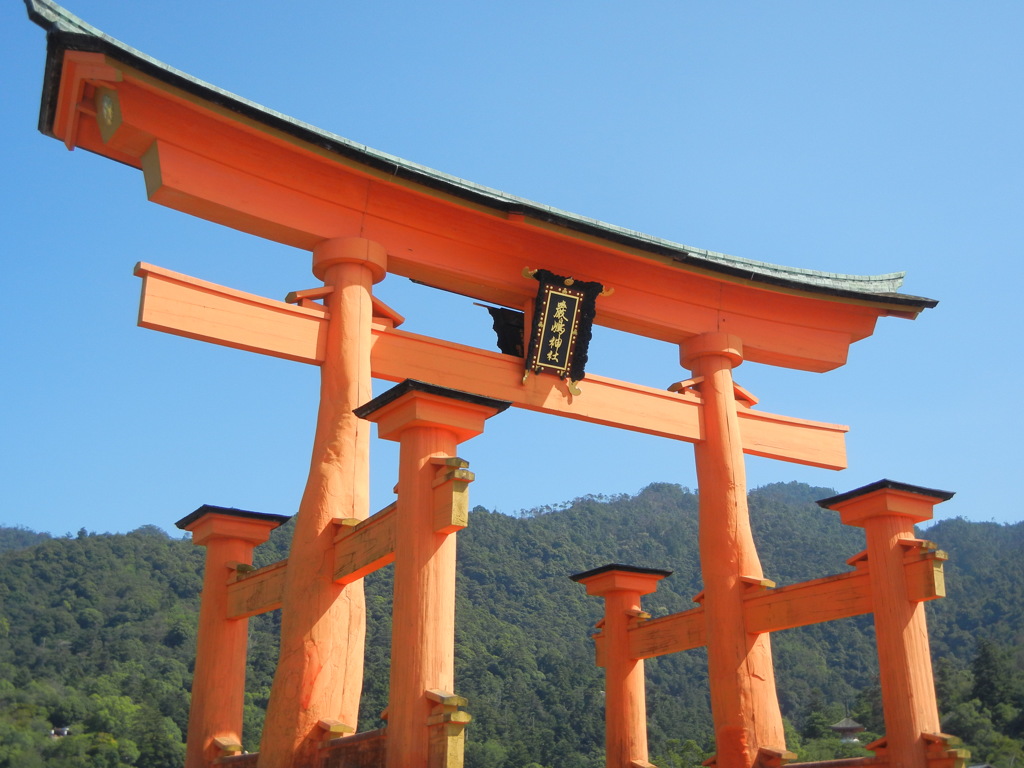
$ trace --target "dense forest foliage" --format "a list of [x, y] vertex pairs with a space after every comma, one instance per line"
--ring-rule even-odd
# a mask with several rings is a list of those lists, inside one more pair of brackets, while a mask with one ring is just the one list
[[[0, 528], [0, 767], [181, 768], [204, 551], [148, 525], [128, 534], [80, 533], [57, 538], [20, 529]], [[643, 605], [654, 617], [687, 609], [700, 588], [696, 493], [675, 485], [655, 483], [633, 497], [587, 498], [514, 518], [477, 508], [459, 539], [456, 691], [469, 699], [474, 721], [467, 730], [466, 768], [596, 768], [603, 765], [602, 671], [595, 666], [591, 635], [603, 607], [568, 576], [612, 561], [675, 571]], [[957, 520], [938, 522], [923, 533], [951, 555], [946, 567], [948, 598], [927, 604], [943, 729], [961, 737], [973, 752], [973, 761], [1009, 768], [1024, 750], [1024, 523], [1006, 526]], [[867, 727], [862, 744], [883, 732], [871, 618], [863, 617], [772, 634], [780, 702], [787, 721], [787, 744], [803, 761], [868, 754], [857, 744], [842, 744], [828, 726], [849, 714]], [[750, 493], [751, 520], [766, 575], [781, 585], [849, 570], [844, 561], [864, 548], [862, 531], [840, 525], [836, 515], [813, 504], [833, 491], [792, 483], [766, 486]], [[661, 768], [696, 767], [713, 750], [705, 654], [694, 650], [646, 662], [651, 753]], [[367, 578], [367, 668], [360, 729], [376, 727], [387, 697], [391, 578], [390, 567]], [[251, 620], [245, 722], [246, 748], [257, 749], [276, 653], [277, 611]], [[257, 550], [258, 566], [287, 557], [288, 525]]]

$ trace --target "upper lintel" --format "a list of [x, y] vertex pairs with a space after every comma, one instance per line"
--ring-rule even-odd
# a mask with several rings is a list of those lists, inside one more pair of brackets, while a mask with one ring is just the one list
[[[871, 334], [878, 316], [913, 317], [937, 301], [898, 293], [903, 273], [869, 276], [845, 275], [774, 265], [670, 242], [486, 188], [373, 149], [273, 111], [187, 75], [103, 34], [50, 0], [25, 0], [31, 19], [48, 31], [48, 53], [40, 116], [40, 131], [54, 137], [57, 124], [65, 142], [143, 168], [152, 201], [307, 250], [324, 238], [350, 235], [346, 228], [357, 227], [389, 249], [389, 270], [432, 286], [517, 308], [531, 295], [531, 284], [519, 277], [521, 253], [540, 253], [546, 269], [616, 286], [616, 293], [600, 301], [596, 323], [676, 344], [697, 333], [726, 328], [743, 337], [748, 360], [821, 372], [844, 365], [849, 344]], [[100, 130], [96, 118], [59, 122], [61, 114], [75, 114], [81, 94], [77, 84], [61, 83], [68, 75], [67, 53], [100, 55], [124, 80], [109, 85], [77, 76], [126, 102], [115, 104], [124, 131]], [[246, 155], [225, 137], [222, 148], [205, 135], [203, 147], [194, 147], [172, 126], [188, 123], [198, 134], [203, 121], [250, 143], [267, 163], [245, 166]], [[303, 169], [275, 177], [274, 164], [299, 163]], [[239, 208], [237, 189], [245, 189], [250, 208]], [[285, 221], [280, 211], [299, 212]], [[463, 267], [472, 258], [475, 271]]]

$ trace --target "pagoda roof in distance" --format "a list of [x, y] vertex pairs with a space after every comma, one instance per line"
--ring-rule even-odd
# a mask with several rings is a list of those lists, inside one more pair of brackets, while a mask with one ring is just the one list
[[832, 730], [850, 732], [861, 731], [865, 730], [866, 727], [849, 717], [846, 717], [836, 723], [829, 726]]
[[108, 36], [51, 0], [25, 0], [30, 19], [47, 31], [48, 45], [47, 71], [42, 96], [39, 130], [52, 137], [64, 51], [99, 52], [194, 96], [364, 166], [502, 213], [519, 215], [671, 261], [678, 266], [801, 292], [889, 306], [898, 314], [912, 316], [939, 303], [932, 299], [898, 293], [905, 272], [868, 276], [841, 274], [779, 265], [734, 256], [672, 242], [537, 203], [461, 179], [365, 146], [262, 106], [193, 77]]

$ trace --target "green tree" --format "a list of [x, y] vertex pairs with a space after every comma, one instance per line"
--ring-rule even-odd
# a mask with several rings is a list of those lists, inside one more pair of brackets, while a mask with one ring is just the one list
[[652, 758], [652, 762], [660, 768], [699, 768], [709, 755], [692, 739], [681, 740], [677, 739], [669, 739], [664, 742], [658, 755]]
[[152, 706], [144, 704], [135, 713], [130, 720], [128, 734], [137, 747], [139, 754], [138, 765], [148, 768], [180, 768], [184, 761], [185, 751], [181, 731], [171, 718], [162, 715]]

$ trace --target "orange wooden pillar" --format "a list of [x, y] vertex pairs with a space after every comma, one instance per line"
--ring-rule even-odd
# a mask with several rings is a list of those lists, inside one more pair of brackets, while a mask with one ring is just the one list
[[913, 525], [933, 518], [933, 506], [952, 497], [951, 493], [886, 480], [882, 480], [853, 491], [817, 502], [823, 507], [838, 511], [843, 524], [864, 528], [878, 653], [886, 734], [882, 748], [892, 768], [925, 768], [927, 764], [925, 734], [939, 734], [941, 730], [936, 700], [924, 603], [910, 600], [904, 563], [908, 549], [918, 549]]
[[704, 591], [711, 703], [716, 739], [718, 768], [750, 768], [760, 748], [785, 750], [782, 719], [777, 698], [769, 634], [749, 634], [745, 629], [743, 601], [746, 590], [761, 583], [763, 573], [752, 537], [747, 506], [745, 470], [732, 369], [743, 361], [742, 340], [729, 334], [714, 332], [692, 337], [681, 345], [681, 363], [692, 371], [702, 402], [702, 440], [694, 446], [699, 490], [699, 545]]
[[435, 515], [435, 487], [443, 481], [458, 444], [483, 432], [485, 420], [508, 407], [509, 403], [408, 379], [357, 410], [360, 415], [378, 425], [379, 438], [400, 441], [399, 473], [395, 533], [393, 632], [388, 713], [386, 765], [390, 768], [427, 768], [431, 746], [429, 722], [436, 697], [431, 700], [428, 691], [453, 693], [456, 539], [450, 534], [463, 525], [453, 526], [450, 511]]
[[370, 357], [373, 285], [386, 275], [386, 253], [383, 246], [357, 237], [322, 241], [313, 251], [313, 273], [333, 290], [324, 297], [328, 320], [321, 376], [320, 404], [308, 481], [297, 514], [283, 596], [280, 655], [270, 697], [259, 756], [259, 768], [290, 768], [315, 764], [320, 720], [338, 720], [355, 727], [362, 684], [365, 629], [365, 605], [361, 580], [343, 588], [333, 580], [334, 519], [369, 516], [369, 425], [354, 415], [353, 409], [371, 397]]
[[671, 571], [610, 564], [570, 577], [586, 586], [588, 594], [605, 598], [605, 611], [602, 635], [605, 676], [606, 768], [632, 768], [648, 764], [647, 728], [644, 663], [630, 652], [628, 630], [640, 618], [640, 596], [656, 591], [658, 581], [670, 575]]
[[208, 768], [224, 751], [241, 751], [247, 643], [248, 619], [228, 619], [228, 593], [229, 579], [239, 565], [251, 565], [253, 548], [267, 540], [272, 530], [288, 520], [287, 516], [264, 514], [223, 507], [204, 505], [176, 523], [177, 528], [191, 532], [193, 544], [206, 547], [204, 578], [199, 617], [196, 656], [187, 739], [186, 768]]

